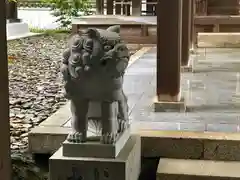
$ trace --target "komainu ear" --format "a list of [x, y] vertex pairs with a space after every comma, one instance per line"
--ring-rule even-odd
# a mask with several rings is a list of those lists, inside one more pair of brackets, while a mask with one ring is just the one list
[[108, 28], [107, 27], [107, 31], [114, 32], [120, 34], [120, 25], [115, 25], [111, 26]]

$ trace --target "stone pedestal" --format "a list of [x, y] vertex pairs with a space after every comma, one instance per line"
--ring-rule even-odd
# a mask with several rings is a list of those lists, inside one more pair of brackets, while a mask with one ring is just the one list
[[130, 134], [130, 129], [128, 129], [119, 137], [118, 141], [114, 144], [102, 144], [99, 142], [76, 143], [71, 143], [67, 141], [66, 140], [63, 144], [63, 156], [72, 157], [86, 157], [105, 158], [116, 158], [127, 142], [129, 138]]
[[25, 34], [30, 33], [30, 31], [27, 23], [19, 22], [20, 23], [16, 22], [12, 23], [11, 22], [7, 22], [6, 28], [7, 32], [7, 36], [17, 36]]
[[[63, 148], [60, 148], [50, 159], [50, 180], [68, 180], [72, 179], [76, 180], [80, 179], [89, 180], [107, 180], [105, 179], [114, 180], [138, 180], [140, 172], [141, 166], [141, 144], [140, 137], [136, 136], [131, 136], [128, 140], [125, 145], [117, 156], [116, 158], [104, 158], [82, 157], [73, 157], [63, 156]], [[96, 152], [100, 150], [96, 148]]]
[[156, 96], [156, 98], [154, 100], [154, 111], [157, 112], [185, 112], [186, 110], [186, 105], [185, 101], [183, 97], [180, 98], [180, 100], [174, 100], [176, 101], [168, 100], [163, 101], [165, 100], [159, 101]]

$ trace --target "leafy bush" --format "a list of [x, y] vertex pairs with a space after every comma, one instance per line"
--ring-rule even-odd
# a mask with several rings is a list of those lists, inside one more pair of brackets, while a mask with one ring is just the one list
[[91, 0], [42, 0], [44, 3], [51, 4], [51, 7], [52, 15], [59, 18], [55, 21], [60, 23], [62, 27], [68, 27], [71, 23], [71, 18], [74, 17], [78, 17], [82, 15], [87, 15], [90, 13], [91, 5]]

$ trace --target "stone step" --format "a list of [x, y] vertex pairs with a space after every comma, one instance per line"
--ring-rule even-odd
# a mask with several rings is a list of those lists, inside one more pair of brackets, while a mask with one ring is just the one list
[[239, 170], [240, 166], [240, 162], [229, 162], [219, 161], [199, 160], [195, 160], [173, 159], [167, 159], [163, 158], [165, 159], [160, 159], [160, 161], [157, 170], [157, 179], [160, 180], [191, 180], [195, 179], [200, 180], [231, 180], [240, 179], [240, 172]]
[[198, 47], [218, 48], [236, 48], [240, 47], [240, 33], [214, 33], [210, 32], [212, 33], [198, 33]]

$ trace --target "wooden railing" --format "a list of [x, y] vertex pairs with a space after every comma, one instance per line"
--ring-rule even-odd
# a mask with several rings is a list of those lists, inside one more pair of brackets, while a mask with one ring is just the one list
[[[238, 0], [234, 1], [226, 0], [225, 1], [224, 3], [219, 0], [196, 0], [196, 15], [201, 15], [199, 16], [206, 15], [239, 15], [239, 8], [240, 8]], [[228, 3], [230, 3], [231, 4], [229, 6]], [[232, 2], [233, 5], [231, 5]]]

